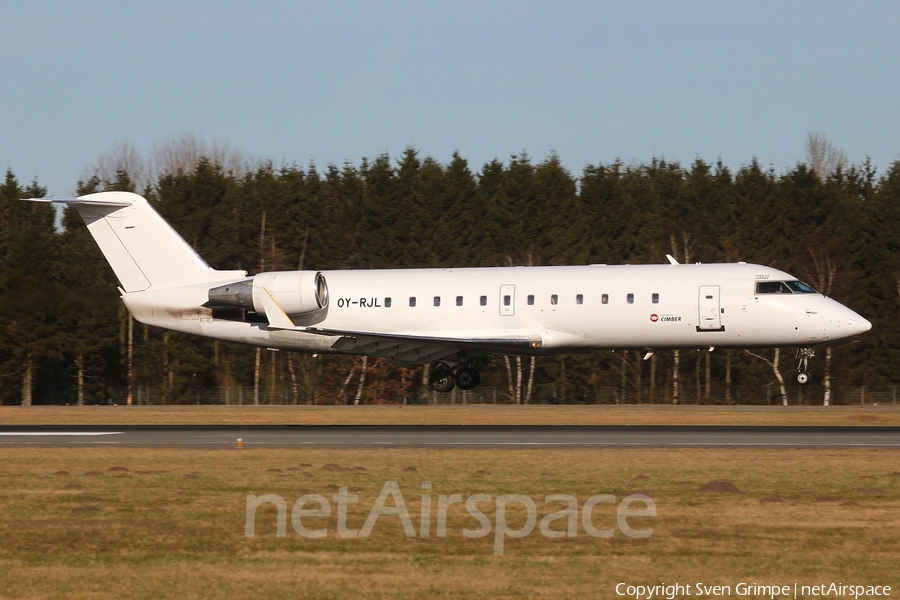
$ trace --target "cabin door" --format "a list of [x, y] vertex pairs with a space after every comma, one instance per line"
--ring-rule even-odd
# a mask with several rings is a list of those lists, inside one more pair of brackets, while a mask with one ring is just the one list
[[515, 313], [515, 285], [509, 284], [500, 286], [500, 316], [513, 316]]
[[703, 331], [711, 331], [722, 330], [720, 298], [720, 286], [714, 285], [704, 285], [699, 287], [699, 321], [698, 330]]

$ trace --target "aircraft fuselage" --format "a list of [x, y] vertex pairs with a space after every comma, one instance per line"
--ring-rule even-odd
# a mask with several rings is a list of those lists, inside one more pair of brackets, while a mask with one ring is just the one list
[[[790, 274], [768, 267], [741, 263], [722, 264], [644, 265], [321, 271], [328, 285], [328, 306], [312, 314], [297, 317], [296, 322], [319, 329], [447, 338], [533, 334], [540, 337], [540, 344], [520, 351], [524, 354], [543, 354], [600, 349], [729, 348], [809, 346], [846, 338], [869, 329], [868, 321], [838, 302], [817, 293], [757, 293], [757, 282], [796, 281]], [[267, 323], [248, 323], [214, 318], [214, 310], [203, 307], [211, 284], [181, 287], [181, 294], [166, 288], [164, 303], [153, 303], [154, 289], [123, 295], [126, 303], [138, 320], [189, 333], [276, 348], [323, 352], [333, 351], [334, 336], [268, 328]]]

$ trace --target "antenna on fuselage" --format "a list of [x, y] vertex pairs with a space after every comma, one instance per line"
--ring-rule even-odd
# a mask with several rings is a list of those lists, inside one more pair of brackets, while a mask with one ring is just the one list
[[667, 254], [665, 255], [671, 265], [676, 265], [680, 264], [671, 254]]

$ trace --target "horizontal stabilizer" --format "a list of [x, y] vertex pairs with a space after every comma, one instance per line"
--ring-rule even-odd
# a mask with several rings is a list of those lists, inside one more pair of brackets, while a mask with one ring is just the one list
[[102, 208], [124, 208], [132, 205], [131, 201], [120, 197], [112, 198], [101, 198], [87, 196], [79, 198], [28, 198], [27, 201], [35, 202], [65, 204], [68, 206], [80, 206]]

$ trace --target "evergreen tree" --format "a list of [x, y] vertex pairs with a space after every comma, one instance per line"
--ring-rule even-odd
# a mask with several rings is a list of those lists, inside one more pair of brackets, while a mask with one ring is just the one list
[[[697, 159], [688, 167], [659, 159], [627, 166], [620, 161], [586, 166], [576, 180], [553, 154], [535, 164], [526, 153], [488, 162], [475, 171], [457, 152], [445, 166], [409, 147], [394, 161], [387, 155], [327, 168], [261, 165], [251, 171], [224, 170], [216, 161], [199, 157], [159, 177], [142, 193], [215, 269], [264, 270], [662, 262], [668, 252], [683, 262], [746, 261], [771, 265], [792, 272], [872, 319], [874, 331], [827, 351], [838, 403], [842, 386], [893, 383], [900, 329], [888, 316], [900, 311], [900, 238], [893, 225], [900, 216], [900, 162], [878, 178], [870, 164], [840, 165], [824, 174], [803, 163], [779, 175], [754, 160], [735, 171]], [[30, 388], [33, 401], [104, 401], [128, 383], [128, 317], [115, 295], [115, 279], [76, 213], [67, 210], [60, 233], [53, 230], [54, 211], [47, 205], [20, 202], [19, 198], [45, 193], [36, 183], [24, 190], [10, 171], [0, 189], [0, 296], [4, 307], [0, 348], [0, 394], [4, 403], [24, 401]], [[370, 403], [413, 397], [420, 380], [416, 372], [356, 357], [303, 357], [287, 353], [259, 353], [245, 346], [210, 341], [136, 325], [133, 337], [134, 384], [147, 396], [147, 389], [161, 389], [167, 402], [199, 402], [206, 390], [257, 385], [264, 397], [297, 402], [344, 398]], [[673, 401], [677, 383], [680, 401], [726, 401], [739, 396], [716, 391], [716, 385], [746, 386], [757, 400], [765, 385], [777, 385], [772, 367], [744, 353], [659, 352], [646, 362], [634, 353], [598, 353], [537, 359], [531, 379], [531, 363], [524, 359], [522, 397], [558, 401]], [[79, 193], [135, 189], [132, 174], [120, 165], [115, 171], [79, 184]], [[507, 386], [507, 375], [502, 358], [484, 372], [484, 383]], [[786, 349], [780, 353], [779, 375], [794, 368]], [[813, 386], [815, 399], [825, 390]]]
[[26, 406], [58, 386], [59, 382], [53, 370], [61, 356], [61, 342], [57, 316], [62, 308], [58, 292], [60, 282], [56, 268], [57, 248], [54, 232], [55, 212], [50, 204], [23, 202], [22, 198], [43, 197], [47, 191], [35, 182], [23, 190], [11, 171], [7, 171], [4, 183], [0, 188], [0, 217], [3, 225], [0, 236], [0, 296], [2, 303], [0, 323], [4, 332], [2, 344], [4, 402], [19, 402]]

